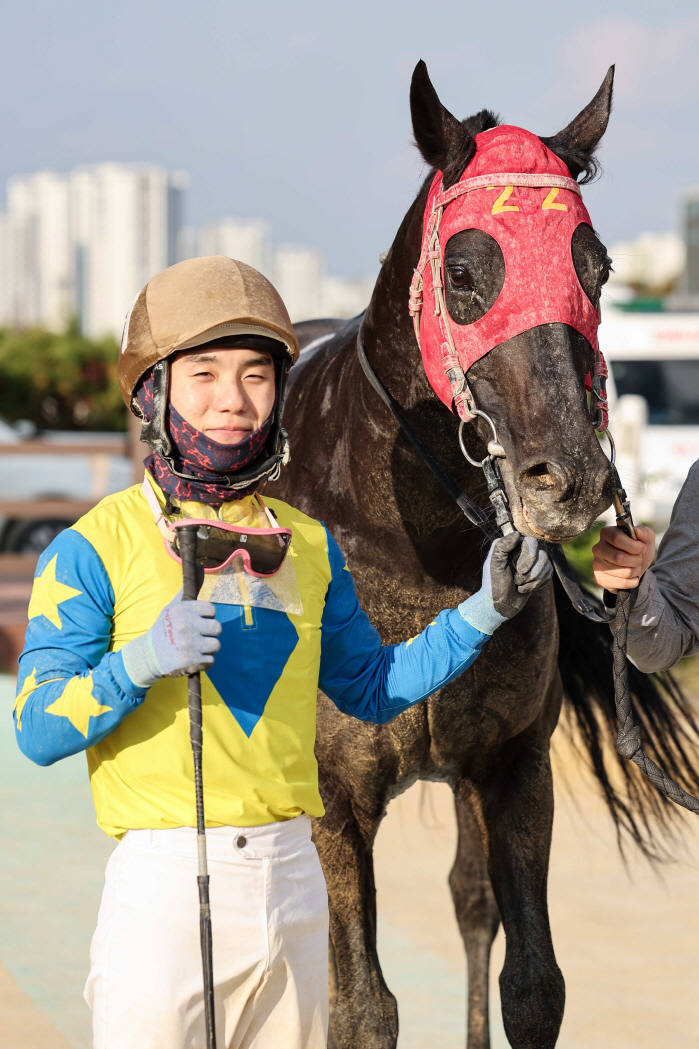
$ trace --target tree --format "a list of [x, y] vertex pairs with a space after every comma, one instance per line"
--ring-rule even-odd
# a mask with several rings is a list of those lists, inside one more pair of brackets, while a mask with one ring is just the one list
[[98, 341], [89, 340], [81, 335], [76, 322], [71, 322], [63, 333], [57, 334], [38, 328], [24, 331], [0, 330], [0, 415], [9, 423], [28, 418], [40, 429], [122, 431], [126, 426], [126, 412], [120, 395], [116, 372], [119, 346], [111, 336]]

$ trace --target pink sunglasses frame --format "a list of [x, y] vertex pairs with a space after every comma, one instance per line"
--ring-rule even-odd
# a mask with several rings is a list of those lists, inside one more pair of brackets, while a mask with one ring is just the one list
[[263, 574], [252, 570], [250, 556], [247, 550], [242, 549], [234, 551], [226, 561], [219, 566], [203, 569], [205, 573], [216, 572], [229, 565], [237, 555], [241, 557], [247, 573], [257, 578], [268, 578], [280, 571], [283, 565], [293, 537], [292, 529], [277, 526], [269, 509], [264, 503], [258, 492], [255, 496], [273, 526], [269, 528], [246, 527], [225, 522], [215, 519], [186, 518], [178, 522], [170, 523], [165, 517], [146, 472], [141, 488], [143, 494], [153, 514], [155, 522], [164, 540], [167, 552], [177, 563], [182, 564], [181, 558], [173, 549], [174, 536], [178, 528], [186, 526], [198, 526], [213, 527], [239, 534], [252, 535], [287, 535], [289, 539], [284, 557], [278, 568], [273, 572]]
[[[244, 549], [235, 550], [226, 561], [215, 567], [203, 569], [205, 573], [216, 572], [230, 565], [236, 556], [242, 558], [246, 573], [258, 578], [268, 578], [280, 571], [288, 552], [293, 535], [291, 529], [282, 527], [270, 528], [248, 528], [210, 519], [187, 518], [181, 521], [173, 523], [166, 522], [166, 526], [170, 532], [174, 533], [180, 528], [198, 526], [212, 527], [233, 533], [249, 535], [286, 535], [289, 539], [284, 556], [278, 568], [272, 572], [266, 573], [255, 572], [251, 567], [250, 553]], [[172, 544], [166, 540], [167, 553], [181, 565], [181, 557], [176, 553]]]

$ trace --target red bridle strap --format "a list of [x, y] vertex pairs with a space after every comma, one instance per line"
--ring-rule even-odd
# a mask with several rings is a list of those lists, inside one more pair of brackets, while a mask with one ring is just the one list
[[[409, 308], [417, 341], [420, 347], [420, 319], [423, 303], [424, 274], [429, 264], [441, 340], [441, 362], [448, 381], [456, 411], [461, 419], [473, 420], [475, 403], [456, 349], [444, 297], [442, 248], [439, 236], [439, 230], [445, 208], [455, 200], [473, 191], [498, 187], [557, 188], [568, 190], [582, 197], [580, 186], [574, 179], [559, 174], [502, 172], [481, 175], [463, 180], [446, 190], [437, 193], [434, 198], [431, 211], [425, 224], [420, 258], [410, 285]], [[604, 379], [607, 374], [607, 367], [600, 349], [595, 348], [595, 362], [587, 384], [593, 400], [591, 405], [593, 424], [596, 430], [606, 430], [608, 422], [608, 407]]]
[[435, 198], [435, 207], [443, 207], [459, 196], [477, 189], [486, 189], [499, 186], [508, 186], [530, 188], [563, 188], [575, 193], [582, 198], [580, 186], [574, 179], [559, 175], [528, 173], [497, 173], [478, 176], [461, 181], [440, 194]]

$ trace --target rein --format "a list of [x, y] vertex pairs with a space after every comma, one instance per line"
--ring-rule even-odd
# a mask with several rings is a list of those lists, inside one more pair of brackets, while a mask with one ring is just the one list
[[[496, 527], [488, 516], [459, 486], [422, 442], [404, 417], [401, 408], [380, 380], [367, 358], [363, 338], [364, 314], [357, 331], [357, 354], [363, 371], [370, 384], [392, 413], [401, 429], [435, 477], [454, 500], [470, 522], [481, 529], [487, 539], [492, 541], [514, 531], [498, 461], [504, 454], [497, 440], [495, 425], [487, 414], [477, 409], [464, 375], [464, 388], [468, 390], [470, 419], [480, 415], [490, 423], [494, 438], [488, 445], [488, 455], [478, 464], [467, 455], [461, 437], [462, 429], [466, 419], [461, 420], [459, 438], [462, 451], [470, 463], [482, 467], [488, 484], [488, 493], [496, 515]], [[613, 632], [613, 669], [616, 714], [620, 725], [616, 744], [617, 752], [623, 757], [634, 762], [664, 796], [683, 807], [699, 815], [699, 801], [671, 779], [643, 750], [640, 728], [635, 721], [630, 692], [627, 653], [627, 637], [633, 592], [621, 590], [616, 596], [615, 616]], [[565, 592], [576, 610], [587, 618], [598, 623], [611, 623], [611, 616], [601, 616], [575, 579], [561, 544], [546, 542], [547, 552]], [[614, 504], [617, 523], [631, 538], [636, 538], [628, 499], [622, 486], [614, 461], [614, 443], [607, 429], [605, 420], [605, 430], [612, 446], [611, 464], [615, 486]]]
[[404, 433], [438, 481], [457, 504], [469, 521], [482, 530], [488, 540], [495, 540], [501, 533], [493, 525], [487, 515], [460, 487], [425, 446], [404, 417], [398, 404], [382, 383], [371, 366], [366, 355], [363, 340], [363, 328], [364, 320], [363, 316], [357, 334], [357, 351], [363, 371], [372, 386], [390, 410]]
[[[496, 509], [496, 526], [488, 516], [454, 480], [422, 442], [403, 415], [400, 407], [375, 373], [366, 355], [363, 338], [364, 316], [357, 331], [357, 352], [362, 369], [368, 381], [390, 410], [404, 433], [435, 477], [460, 508], [470, 522], [481, 529], [487, 539], [491, 541], [514, 531], [496, 455], [490, 453], [481, 463], [475, 464], [483, 468], [488, 486], [489, 499]], [[599, 615], [592, 603], [576, 581], [560, 543], [546, 543], [547, 551], [561, 583], [572, 604], [579, 613], [596, 622], [608, 622], [607, 618]], [[473, 412], [485, 417], [495, 433], [495, 427], [489, 417], [474, 407]], [[490, 443], [489, 449], [494, 446], [499, 450], [499, 446], [495, 441]]]

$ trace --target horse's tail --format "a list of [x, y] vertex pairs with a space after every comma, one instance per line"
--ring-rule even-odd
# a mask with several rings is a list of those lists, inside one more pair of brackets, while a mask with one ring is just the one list
[[[674, 820], [682, 811], [659, 792], [634, 764], [620, 757], [611, 743], [615, 740], [618, 728], [615, 708], [612, 666], [612, 636], [608, 626], [588, 620], [573, 609], [559, 582], [555, 579], [556, 604], [560, 629], [559, 667], [563, 682], [565, 713], [583, 747], [615, 825], [621, 852], [626, 838], [630, 838], [649, 859], [656, 860], [671, 857], [679, 841]], [[671, 672], [646, 676], [629, 663], [630, 686], [636, 721], [640, 725], [645, 749], [669, 776], [694, 795], [699, 794], [699, 720]]]

